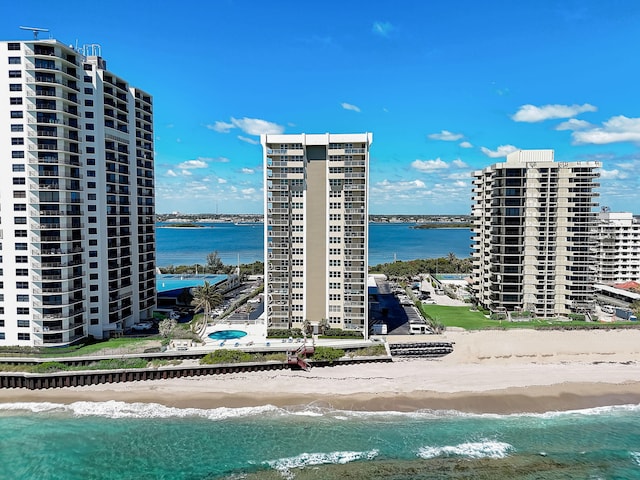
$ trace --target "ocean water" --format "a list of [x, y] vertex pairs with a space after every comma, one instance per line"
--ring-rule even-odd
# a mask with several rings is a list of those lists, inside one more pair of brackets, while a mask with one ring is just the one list
[[[157, 228], [157, 266], [205, 264], [207, 253], [217, 251], [224, 264], [236, 264], [239, 257], [240, 263], [250, 263], [264, 260], [263, 241], [264, 232], [262, 224], [237, 225], [230, 223], [202, 223], [204, 228]], [[470, 254], [470, 240], [471, 234], [469, 229], [420, 229], [410, 228], [416, 224], [369, 224], [369, 264], [374, 265], [401, 260], [445, 257], [451, 252], [460, 258], [467, 258]], [[157, 227], [164, 227], [172, 225], [159, 223]]]
[[229, 479], [425, 479], [429, 478], [544, 479], [640, 479], [640, 404], [559, 413], [505, 415], [475, 415], [451, 411], [381, 412], [342, 411], [314, 405], [283, 409], [272, 406], [233, 409], [219, 408], [210, 410], [169, 408], [154, 404], [127, 404], [113, 401], [100, 403], [80, 402], [69, 405], [42, 403], [0, 404], [0, 479], [175, 479], [196, 480]]

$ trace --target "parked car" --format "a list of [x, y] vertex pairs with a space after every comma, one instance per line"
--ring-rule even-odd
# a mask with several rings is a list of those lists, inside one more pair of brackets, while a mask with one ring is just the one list
[[420, 303], [425, 304], [436, 304], [436, 301], [430, 298], [427, 298], [420, 301], [422, 302]]
[[179, 312], [175, 311], [171, 311], [169, 314], [169, 318], [173, 320], [179, 320], [181, 316]]
[[145, 321], [137, 323], [131, 326], [132, 330], [140, 331], [144, 331], [149, 330], [153, 328], [153, 322], [148, 321]]

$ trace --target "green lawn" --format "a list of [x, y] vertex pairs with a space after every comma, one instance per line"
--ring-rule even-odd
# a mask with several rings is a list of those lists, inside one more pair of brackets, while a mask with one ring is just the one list
[[131, 353], [143, 351], [144, 349], [157, 346], [161, 339], [157, 336], [153, 337], [135, 338], [121, 337], [84, 345], [79, 345], [67, 347], [43, 349], [37, 354], [37, 350], [25, 352], [0, 351], [0, 356], [24, 356], [41, 357], [45, 358], [50, 357], [60, 357], [92, 355], [104, 350], [107, 355], [115, 350], [131, 350]]
[[485, 317], [484, 314], [478, 311], [471, 311], [468, 306], [458, 307], [434, 305], [420, 305], [424, 313], [436, 321], [440, 322], [447, 327], [459, 327], [469, 330], [478, 330], [486, 328], [521, 329], [523, 328], [550, 327], [555, 325], [565, 327], [610, 328], [636, 326], [638, 322], [617, 322], [614, 324], [609, 324], [596, 322], [574, 321], [569, 322], [565, 321], [537, 320], [512, 322], [504, 321], [491, 320]]

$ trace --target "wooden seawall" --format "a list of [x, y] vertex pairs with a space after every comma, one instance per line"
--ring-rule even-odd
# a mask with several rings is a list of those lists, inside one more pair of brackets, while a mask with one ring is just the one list
[[[285, 362], [263, 362], [259, 363], [247, 363], [189, 366], [166, 366], [155, 368], [85, 371], [68, 371], [45, 374], [39, 374], [20, 372], [0, 372], [0, 388], [23, 388], [32, 390], [83, 386], [101, 384], [189, 377], [215, 375], [268, 370], [281, 370], [293, 368]], [[378, 357], [363, 357], [340, 360], [331, 363], [327, 362], [310, 362], [315, 367], [361, 363], [384, 362], [392, 362], [391, 357], [385, 356]]]

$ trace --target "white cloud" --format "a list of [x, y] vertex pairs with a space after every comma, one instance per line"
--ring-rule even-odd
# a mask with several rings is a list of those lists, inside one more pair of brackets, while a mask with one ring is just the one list
[[512, 145], [501, 145], [494, 151], [493, 151], [485, 147], [481, 147], [481, 151], [488, 157], [493, 158], [506, 157], [510, 153], [519, 150], [518, 148]]
[[191, 169], [206, 168], [207, 164], [204, 160], [200, 159], [196, 159], [194, 160], [190, 160], [183, 162], [178, 165], [178, 168], [183, 169]]
[[241, 190], [241, 193], [245, 195], [252, 195], [256, 193], [256, 189], [254, 188], [246, 188]]
[[593, 126], [589, 122], [582, 120], [572, 118], [568, 120], [557, 125], [555, 129], [559, 131], [569, 130], [573, 131], [576, 130], [580, 130]]
[[463, 172], [460, 172], [452, 173], [446, 176], [447, 179], [456, 180], [470, 180], [471, 176], [471, 173], [467, 171]]
[[192, 174], [192, 172], [188, 170], [183, 169], [181, 172], [181, 175], [186, 176], [191, 176]]
[[459, 146], [463, 148], [473, 148], [473, 146], [470, 142], [466, 141], [464, 141], [460, 143]]
[[242, 170], [241, 170], [243, 174], [254, 174], [255, 172], [255, 170], [250, 168], [242, 168]]
[[238, 119], [231, 117], [231, 123], [220, 121], [216, 121], [215, 124], [205, 126], [209, 129], [215, 130], [220, 133], [229, 133], [231, 129], [238, 128], [248, 135], [275, 134], [280, 134], [284, 132], [284, 127], [276, 123], [261, 119], [245, 117]]
[[630, 118], [623, 116], [615, 116], [603, 123], [602, 127], [595, 127], [587, 130], [572, 132], [573, 144], [605, 144], [621, 142], [629, 142], [640, 143], [640, 118]]
[[617, 169], [611, 170], [606, 170], [602, 169], [600, 170], [601, 178], [604, 179], [624, 179], [628, 178], [628, 174], [624, 172], [622, 172]]
[[355, 105], [344, 102], [342, 103], [341, 104], [342, 108], [346, 110], [350, 110], [352, 111], [359, 112], [361, 111], [360, 108]]
[[420, 160], [418, 159], [412, 162], [411, 166], [416, 169], [423, 172], [432, 172], [436, 170], [446, 169], [450, 167], [448, 164], [439, 158], [433, 160]]
[[167, 176], [172, 177], [177, 177], [178, 175], [171, 169], [169, 169], [166, 174]]
[[538, 122], [550, 119], [568, 118], [573, 117], [580, 113], [587, 112], [593, 112], [598, 109], [594, 106], [589, 104], [577, 105], [564, 105], [556, 104], [544, 105], [539, 107], [529, 104], [522, 106], [511, 118], [517, 122]]
[[240, 129], [245, 133], [250, 135], [273, 134], [282, 134], [284, 131], [284, 127], [275, 123], [261, 119], [244, 117], [240, 119], [230, 118], [233, 125]]
[[221, 121], [217, 121], [212, 125], [208, 125], [206, 126], [207, 128], [215, 131], [221, 133], [227, 133], [236, 126], [232, 123], [228, 123]]
[[253, 145], [258, 145], [260, 142], [258, 140], [247, 137], [240, 135], [238, 135], [237, 138], [242, 141]]
[[468, 187], [470, 183], [471, 182], [466, 182], [459, 180], [453, 183], [455, 184], [452, 184], [456, 187]]
[[463, 161], [460, 159], [456, 159], [452, 161], [452, 163], [455, 167], [462, 168], [467, 168], [468, 165]]
[[379, 182], [374, 185], [374, 189], [382, 191], [390, 191], [394, 192], [412, 190], [418, 189], [422, 189], [426, 188], [426, 184], [422, 181], [417, 179], [412, 181], [403, 181], [391, 182], [386, 179], [380, 182]]
[[372, 29], [373, 33], [384, 37], [388, 37], [391, 32], [394, 28], [392, 24], [388, 22], [382, 22], [378, 21], [373, 23]]
[[222, 178], [218, 178], [217, 180], [218, 184], [226, 184], [227, 182], [228, 181]]
[[464, 137], [464, 134], [455, 133], [445, 130], [443, 130], [439, 133], [428, 134], [428, 139], [447, 141], [455, 141], [460, 139]]

